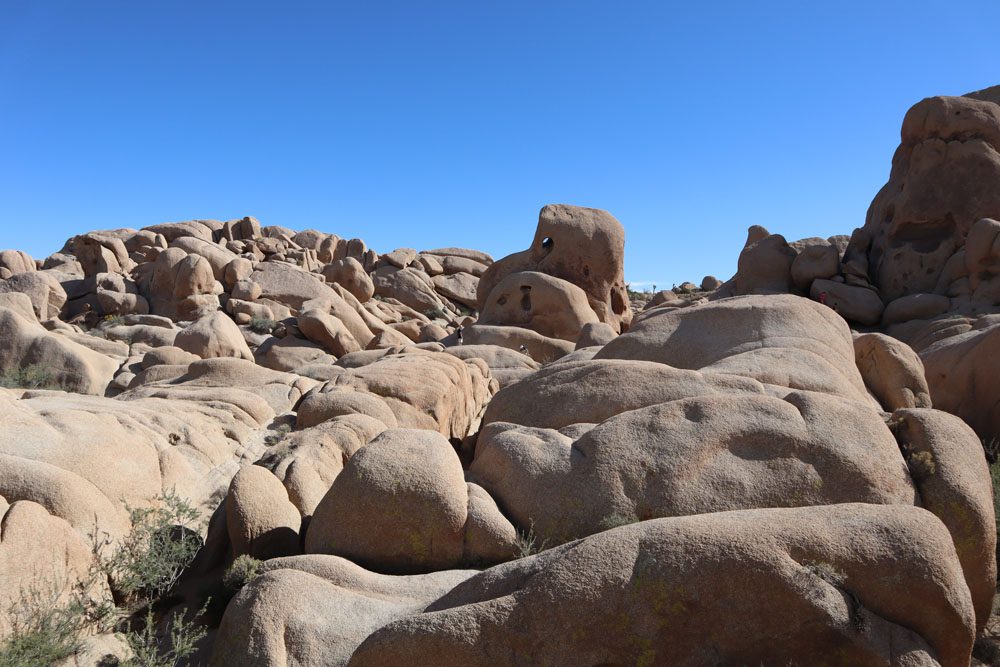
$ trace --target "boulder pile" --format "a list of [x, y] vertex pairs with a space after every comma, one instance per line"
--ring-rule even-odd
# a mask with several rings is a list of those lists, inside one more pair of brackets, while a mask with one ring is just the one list
[[[987, 436], [1000, 436], [1000, 351], [1000, 91], [992, 89], [960, 98], [929, 98], [909, 111], [889, 181], [854, 235], [794, 242], [753, 226], [730, 281], [709, 277], [637, 300], [624, 281], [625, 229], [606, 211], [563, 205], [543, 207], [530, 248], [500, 259], [465, 248], [372, 250], [361, 239], [262, 225], [253, 218], [189, 221], [81, 234], [43, 261], [13, 250], [0, 254], [0, 609], [17, 609], [32, 592], [52, 589], [54, 608], [81, 594], [96, 605], [127, 605], [123, 571], [94, 579], [98, 559], [134, 544], [137, 517], [179, 497], [204, 521], [196, 528], [167, 525], [149, 539], [169, 544], [197, 531], [198, 554], [142, 614], [166, 650], [179, 638], [172, 619], [192, 614], [202, 631], [190, 665], [619, 665], [804, 664], [964, 666], [1000, 656], [1000, 617], [993, 613], [997, 584], [997, 521]], [[100, 648], [121, 641], [94, 624], [72, 665], [108, 664]], [[24, 631], [12, 614], [0, 613], [0, 646]]]

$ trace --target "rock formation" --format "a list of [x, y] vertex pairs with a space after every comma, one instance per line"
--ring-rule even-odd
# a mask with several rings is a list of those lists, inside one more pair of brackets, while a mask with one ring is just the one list
[[[171, 620], [193, 612], [206, 630], [193, 661], [218, 665], [613, 665], [792, 664], [966, 665], [994, 649], [997, 529], [991, 471], [980, 436], [1000, 434], [997, 384], [1000, 334], [1000, 93], [992, 89], [965, 97], [926, 99], [908, 113], [890, 180], [853, 236], [793, 240], [752, 227], [731, 280], [705, 279], [641, 297], [624, 284], [624, 229], [608, 212], [565, 205], [544, 206], [530, 248], [498, 260], [477, 250], [396, 248], [381, 255], [361, 240], [261, 224], [253, 218], [190, 221], [79, 234], [43, 261], [15, 251], [0, 251], [0, 601], [11, 609], [33, 590], [54, 588], [53, 604], [128, 605], [124, 571], [93, 578], [104, 549], [124, 553], [142, 515], [180, 497], [204, 520], [202, 526], [162, 526], [153, 538], [173, 544], [197, 532], [198, 554], [129, 628], [150, 627], [164, 647], [172, 643]], [[98, 664], [108, 651], [129, 656], [121, 639], [94, 626], [73, 664]], [[0, 615], [0, 644], [21, 631], [13, 616]]]

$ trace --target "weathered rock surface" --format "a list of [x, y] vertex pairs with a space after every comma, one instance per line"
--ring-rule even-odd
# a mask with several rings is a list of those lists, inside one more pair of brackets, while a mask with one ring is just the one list
[[494, 287], [481, 307], [478, 325], [517, 326], [533, 330], [546, 337], [573, 341], [577, 340], [584, 325], [599, 322], [597, 315], [589, 305], [587, 294], [573, 283], [541, 273], [532, 271], [521, 271], [507, 276]]
[[465, 564], [493, 563], [513, 557], [517, 533], [484, 491], [472, 492], [464, 479], [458, 456], [443, 435], [427, 430], [395, 429], [385, 431], [350, 458], [315, 511], [306, 536], [306, 552], [338, 554], [372, 570], [397, 574], [412, 574], [456, 567]]
[[586, 293], [589, 305], [600, 321], [610, 324], [619, 331], [627, 327], [631, 319], [631, 311], [624, 282], [623, 267], [624, 251], [624, 230], [619, 222], [606, 211], [563, 205], [548, 205], [541, 210], [535, 236], [529, 249], [506, 257], [492, 264], [481, 276], [477, 291], [479, 310], [482, 311], [495, 287], [511, 274], [524, 271], [540, 272], [561, 279], [578, 286]]
[[[242, 591], [226, 611], [215, 652], [214, 663], [230, 660], [259, 664], [277, 663], [375, 665], [430, 664], [672, 664], [679, 665], [820, 662], [835, 654], [852, 664], [968, 664], [975, 632], [972, 604], [948, 533], [933, 515], [922, 509], [853, 504], [822, 507], [741, 511], [649, 521], [623, 527], [473, 575], [462, 571], [412, 577], [380, 577], [359, 571], [343, 560], [284, 559]], [[717, 618], [741, 618], [737, 626], [717, 622]], [[899, 574], [889, 580], [881, 575], [889, 571]], [[594, 626], [613, 630], [594, 634]]]

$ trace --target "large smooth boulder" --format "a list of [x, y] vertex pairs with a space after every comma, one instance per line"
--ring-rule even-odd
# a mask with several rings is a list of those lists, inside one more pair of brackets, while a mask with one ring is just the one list
[[868, 389], [888, 412], [902, 408], [932, 408], [930, 392], [925, 377], [923, 364], [914, 350], [904, 343], [883, 334], [869, 333], [854, 335], [856, 363]]
[[1000, 324], [993, 324], [980, 328], [970, 329], [961, 326], [953, 335], [942, 335], [939, 340], [921, 349], [919, 353], [925, 369], [927, 383], [935, 407], [961, 417], [983, 437], [1000, 437], [1000, 404], [996, 401], [1000, 393]]
[[6, 280], [0, 280], [0, 293], [13, 292], [21, 292], [30, 298], [35, 313], [39, 320], [47, 320], [58, 317], [60, 312], [67, 300], [67, 294], [59, 282], [46, 271], [30, 271], [16, 274]]
[[482, 275], [477, 288], [478, 310], [482, 311], [493, 289], [509, 275], [523, 271], [540, 272], [566, 281], [578, 286], [586, 293], [589, 305], [600, 321], [610, 324], [618, 331], [625, 329], [633, 318], [624, 281], [623, 265], [624, 255], [624, 228], [610, 213], [602, 210], [557, 204], [546, 206], [541, 210], [534, 238], [529, 249], [506, 257], [493, 263]]
[[376, 270], [372, 275], [375, 294], [381, 297], [396, 300], [419, 313], [430, 317], [442, 310], [443, 304], [435, 289], [434, 283], [428, 275], [413, 267], [401, 268], [391, 265], [386, 265]]
[[347, 460], [358, 450], [388, 428], [386, 423], [360, 412], [353, 412], [331, 417], [313, 426], [290, 434], [279, 443], [270, 448], [257, 464], [271, 470], [284, 485], [289, 499], [296, 507], [303, 517], [310, 517], [343, 468]]
[[359, 302], [363, 303], [371, 299], [375, 292], [375, 288], [371, 278], [365, 271], [363, 266], [354, 257], [347, 257], [343, 259], [334, 261], [324, 267], [322, 273], [328, 282], [340, 284], [357, 298]]
[[852, 504], [811, 508], [751, 510], [655, 520], [622, 527], [478, 573], [456, 571], [409, 577], [382, 577], [365, 572], [338, 558], [309, 556], [269, 562], [268, 572], [244, 588], [226, 610], [215, 649], [214, 664], [236, 661], [247, 664], [368, 665], [458, 664], [474, 666], [538, 664], [567, 665], [628, 664], [702, 665], [707, 664], [821, 664], [836, 656], [848, 664], [968, 666], [975, 632], [972, 603], [948, 532], [932, 514], [920, 508]]
[[812, 298], [828, 306], [850, 322], [868, 326], [876, 325], [881, 321], [884, 309], [884, 305], [877, 291], [866, 287], [848, 284], [826, 279], [818, 279], [813, 281], [809, 293]]
[[396, 618], [420, 612], [430, 604], [476, 572], [472, 570], [452, 570], [419, 575], [400, 576], [373, 573], [345, 559], [329, 555], [306, 555], [272, 560], [262, 564], [263, 574], [244, 587], [227, 608], [217, 635], [210, 664], [216, 667], [227, 667], [234, 664], [261, 665], [346, 665], [356, 647], [370, 634]]
[[996, 543], [996, 526], [991, 478], [979, 437], [963, 422], [955, 416], [937, 410], [921, 409], [902, 409], [893, 413], [893, 426], [907, 459], [923, 506], [938, 516], [951, 533], [975, 609], [978, 629], [982, 630], [990, 616], [997, 582]]
[[790, 295], [752, 296], [729, 298], [698, 307], [669, 311], [652, 311], [625, 334], [608, 343], [597, 355], [597, 359], [629, 359], [654, 361], [677, 368], [745, 376], [761, 382], [790, 388], [824, 392], [854, 398], [867, 395], [862, 379], [856, 367], [853, 341], [846, 322], [830, 309], [816, 302]]
[[437, 431], [447, 438], [464, 438], [477, 430], [486, 406], [498, 387], [495, 380], [491, 379], [488, 364], [479, 358], [459, 359], [443, 352], [435, 352], [409, 347], [397, 353], [386, 354], [373, 363], [354, 368], [338, 375], [327, 384], [325, 390], [339, 390], [343, 388], [369, 392], [380, 397], [394, 414], [401, 428], [421, 428]]
[[462, 333], [464, 343], [479, 346], [497, 346], [521, 352], [540, 363], [548, 363], [571, 353], [575, 348], [575, 344], [565, 339], [548, 337], [530, 329], [514, 326], [506, 326], [475, 324], [464, 329]]
[[344, 323], [323, 309], [313, 308], [300, 313], [297, 319], [298, 326], [303, 335], [312, 341], [318, 344], [335, 357], [340, 357], [351, 352], [355, 352], [362, 349], [358, 342]]
[[261, 298], [269, 299], [285, 305], [296, 311], [302, 308], [304, 303], [311, 300], [322, 301], [332, 300], [336, 295], [320, 276], [308, 272], [289, 263], [268, 261], [260, 263], [248, 278], [261, 286]]
[[216, 311], [211, 314], [203, 317], [179, 332], [174, 340], [174, 346], [204, 359], [222, 357], [231, 357], [248, 360], [255, 359], [238, 326], [224, 312]]
[[395, 429], [385, 431], [351, 457], [315, 510], [306, 535], [306, 552], [340, 555], [372, 570], [397, 574], [410, 574], [454, 568], [463, 564], [493, 563], [511, 558], [515, 552], [516, 532], [484, 491], [471, 492], [465, 481], [459, 458], [449, 442], [440, 434], [428, 430]]
[[755, 230], [751, 229], [746, 245], [739, 255], [737, 273], [733, 280], [735, 295], [763, 294], [782, 294], [791, 291], [791, 271], [796, 254], [782, 235], [768, 234], [765, 229], [761, 238], [756, 238]]
[[23, 371], [34, 371], [46, 388], [58, 388], [84, 394], [102, 395], [118, 369], [119, 363], [113, 359], [78, 343], [65, 336], [49, 332], [36, 320], [30, 299], [26, 295], [15, 293], [0, 296], [4, 297], [0, 302], [0, 341], [4, 341], [0, 349], [0, 372], [5, 376], [8, 383], [16, 385]]
[[516, 326], [533, 330], [547, 337], [573, 341], [577, 340], [584, 325], [591, 323], [599, 323], [599, 319], [589, 304], [587, 295], [581, 288], [570, 282], [542, 273], [531, 271], [521, 271], [507, 276], [494, 287], [482, 305], [478, 325]]
[[866, 403], [810, 392], [792, 392], [783, 399], [762, 395], [710, 395], [681, 399], [623, 412], [596, 425], [578, 424], [556, 430], [492, 421], [480, 434], [469, 476], [494, 496], [517, 526], [532, 527], [542, 540], [560, 543], [604, 530], [621, 522], [740, 509], [859, 502], [901, 505], [914, 503], [915, 492], [896, 442], [879, 414]]
[[262, 560], [299, 554], [299, 532], [301, 517], [296, 507], [289, 501], [286, 490], [279, 479], [266, 468], [254, 465], [248, 465], [242, 467], [230, 483], [225, 503], [226, 523], [233, 556], [247, 554]]
[[[91, 547], [87, 540], [64, 520], [49, 513], [43, 506], [29, 500], [9, 501], [0, 495], [0, 563], [0, 606], [7, 611], [0, 615], [0, 642], [11, 634], [13, 621], [30, 619], [32, 612], [45, 614], [48, 608], [31, 609], [32, 604], [59, 606], [66, 605], [74, 594], [81, 592], [96, 602], [111, 602], [111, 594], [107, 582], [90, 576], [94, 563]], [[83, 592], [76, 589], [77, 585], [84, 585]]]

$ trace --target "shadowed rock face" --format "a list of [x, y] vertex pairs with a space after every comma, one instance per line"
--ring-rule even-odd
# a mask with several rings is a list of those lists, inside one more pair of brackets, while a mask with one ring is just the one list
[[1000, 218], [1000, 86], [961, 97], [930, 97], [913, 106], [903, 121], [901, 143], [894, 156], [889, 181], [876, 196], [869, 209], [862, 235], [855, 235], [852, 247], [867, 253], [869, 275], [886, 302], [908, 294], [941, 292], [939, 281], [947, 261], [963, 247], [970, 228], [981, 218]]

